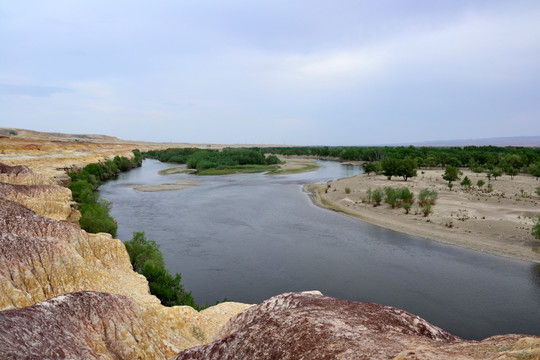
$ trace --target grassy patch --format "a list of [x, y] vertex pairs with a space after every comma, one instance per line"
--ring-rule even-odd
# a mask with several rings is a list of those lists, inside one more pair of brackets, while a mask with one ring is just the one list
[[211, 168], [203, 170], [197, 172], [198, 175], [224, 175], [240, 173], [255, 173], [262, 172], [271, 171], [277, 168], [277, 165], [240, 165], [235, 167], [223, 168]]
[[316, 170], [321, 167], [320, 166], [316, 164], [304, 164], [302, 167], [290, 169], [280, 169], [270, 172], [269, 175], [279, 175], [292, 174], [306, 172]]

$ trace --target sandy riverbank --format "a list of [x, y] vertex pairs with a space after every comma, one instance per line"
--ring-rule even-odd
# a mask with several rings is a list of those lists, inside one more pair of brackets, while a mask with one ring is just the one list
[[[540, 211], [540, 197], [533, 192], [540, 182], [528, 175], [519, 175], [512, 179], [507, 175], [491, 181], [494, 190], [490, 193], [479, 190], [476, 184], [480, 178], [486, 182], [483, 189], [487, 187], [488, 180], [485, 174], [475, 174], [465, 169], [462, 178], [467, 175], [475, 186], [470, 190], [461, 187], [458, 181], [450, 192], [446, 181], [442, 179], [442, 170], [419, 170], [418, 176], [405, 182], [400, 178], [393, 178], [390, 182], [384, 175], [364, 174], [328, 183], [330, 187], [326, 190], [328, 185], [306, 185], [305, 190], [310, 193], [315, 204], [351, 215], [360, 219], [389, 229], [446, 243], [506, 257], [536, 262], [540, 263], [540, 240], [535, 240], [531, 234], [533, 219]], [[403, 209], [393, 209], [388, 205], [383, 203], [376, 207], [366, 201], [366, 190], [385, 187], [408, 187], [415, 195], [415, 200], [420, 190], [425, 188], [438, 191], [438, 201], [433, 207], [433, 213], [427, 217], [423, 216], [416, 202], [408, 215]], [[346, 193], [346, 188], [350, 188], [350, 192]]]

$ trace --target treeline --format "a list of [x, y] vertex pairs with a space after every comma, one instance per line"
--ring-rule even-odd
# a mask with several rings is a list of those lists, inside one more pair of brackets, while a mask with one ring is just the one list
[[514, 173], [514, 171], [529, 173], [540, 178], [540, 148], [481, 146], [449, 147], [417, 147], [411, 146], [403, 147], [330, 147], [276, 147], [260, 149], [266, 153], [285, 155], [291, 155], [325, 157], [332, 157], [340, 160], [349, 161], [382, 162], [384, 158], [405, 159], [415, 160], [417, 166], [421, 168], [434, 167], [445, 168], [447, 164], [456, 167], [468, 167], [479, 172], [499, 168], [508, 173]]
[[228, 169], [256, 165], [265, 166], [270, 165], [279, 164], [280, 160], [274, 155], [265, 156], [264, 151], [258, 148], [226, 148], [222, 151], [206, 149], [192, 148], [171, 148], [164, 150], [153, 150], [142, 153], [144, 158], [149, 158], [156, 159], [161, 161], [182, 164], [186, 164], [187, 168], [196, 169], [199, 171], [210, 169]]
[[79, 222], [82, 229], [92, 233], [105, 232], [110, 234], [115, 238], [117, 230], [117, 224], [109, 214], [111, 204], [101, 199], [96, 191], [101, 184], [107, 180], [114, 178], [122, 171], [127, 171], [142, 164], [142, 156], [140, 150], [133, 150], [134, 158], [116, 156], [113, 160], [100, 163], [88, 164], [79, 172], [73, 172], [69, 173], [71, 180], [70, 188], [73, 198], [78, 204], [81, 215]]

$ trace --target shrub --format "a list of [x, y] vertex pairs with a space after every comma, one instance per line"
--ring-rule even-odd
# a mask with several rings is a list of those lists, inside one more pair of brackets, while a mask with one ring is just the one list
[[409, 214], [409, 212], [411, 208], [411, 204], [409, 203], [403, 203], [403, 205], [402, 205], [405, 211], [405, 214]]
[[485, 182], [481, 179], [477, 181], [477, 185], [480, 189], [484, 184], [485, 186]]
[[379, 206], [384, 196], [384, 193], [382, 189], [375, 189], [372, 194], [373, 201], [375, 202], [374, 205], [375, 206]]
[[487, 188], [486, 192], [487, 191], [489, 193], [493, 191], [493, 185], [490, 183], [488, 183]]
[[465, 178], [461, 181], [460, 185], [468, 188], [472, 185], [471, 181], [466, 175]]
[[422, 208], [422, 212], [424, 217], [426, 217], [432, 212], [431, 205], [428, 203], [426, 203]]
[[81, 217], [79, 221], [81, 228], [91, 233], [105, 232], [111, 234], [111, 236], [116, 237], [117, 225], [113, 218], [109, 215], [110, 203], [101, 200], [96, 203], [91, 203], [83, 204], [80, 209], [81, 213]]
[[371, 203], [373, 199], [373, 192], [371, 188], [369, 188], [366, 190], [366, 194], [368, 203]]
[[533, 220], [534, 224], [532, 228], [531, 234], [532, 234], [535, 239], [540, 239], [540, 215], [536, 215], [538, 216]]
[[384, 189], [385, 197], [385, 202], [391, 206], [393, 210], [397, 204], [398, 202], [398, 196], [397, 191], [393, 188], [389, 187], [385, 187]]
[[277, 156], [273, 155], [269, 155], [265, 160], [266, 164], [269, 165], [280, 164], [281, 162], [281, 161]]
[[406, 187], [398, 189], [398, 198], [400, 199], [403, 204], [407, 204], [412, 205], [414, 202], [414, 194], [407, 188]]
[[173, 277], [166, 268], [164, 260], [158, 244], [152, 240], [147, 240], [144, 232], [134, 232], [132, 240], [124, 242], [134, 270], [145, 276], [148, 281], [151, 294], [159, 298], [163, 305], [167, 306], [184, 305], [191, 306], [198, 310], [203, 309], [195, 303], [190, 292], [186, 292], [181, 282], [181, 274], [177, 273]]
[[418, 197], [418, 202], [421, 207], [425, 206], [426, 204], [435, 205], [438, 195], [437, 191], [434, 190], [432, 191], [428, 189], [422, 189], [419, 194]]
[[345, 188], [345, 193], [348, 194], [351, 192], [351, 189], [348, 187]]
[[85, 180], [80, 180], [71, 183], [69, 187], [72, 193], [73, 200], [79, 203], [96, 203], [95, 187], [91, 184]]
[[536, 186], [535, 193], [538, 195], [540, 195], [540, 186], [538, 186], [537, 188]]

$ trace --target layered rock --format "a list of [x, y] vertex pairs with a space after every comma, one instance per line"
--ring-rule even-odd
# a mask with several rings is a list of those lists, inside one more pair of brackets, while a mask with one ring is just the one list
[[0, 183], [0, 197], [19, 203], [41, 215], [58, 220], [69, 220], [72, 216], [72, 195], [70, 190], [64, 187], [49, 185], [16, 185], [4, 183]]
[[5, 359], [58, 359], [62, 358], [75, 359], [163, 359], [167, 357], [165, 344], [158, 346], [159, 339], [164, 339], [162, 327], [151, 319], [151, 315], [129, 297], [99, 292], [73, 292], [26, 308], [0, 312], [0, 358]]
[[[130, 342], [128, 333], [110, 340], [105, 348], [93, 340], [87, 345], [96, 350], [99, 358], [119, 358], [112, 349], [130, 344], [134, 346], [131, 352], [123, 353], [122, 358], [154, 358], [143, 354], [152, 347], [155, 358], [164, 359], [175, 355], [181, 350], [208, 342], [214, 339], [216, 333], [231, 316], [250, 306], [245, 304], [227, 303], [199, 312], [188, 306], [163, 307], [155, 296], [149, 294], [148, 283], [143, 276], [133, 271], [128, 254], [123, 243], [106, 233], [92, 234], [82, 231], [78, 225], [65, 221], [70, 211], [71, 191], [55, 185], [31, 185], [43, 179], [24, 166], [0, 166], [0, 174], [7, 183], [0, 183], [0, 306], [0, 310], [24, 308], [37, 304], [47, 304], [50, 298], [79, 291], [98, 291], [104, 299], [98, 306], [107, 307], [112, 295], [122, 295], [108, 308], [112, 309], [127, 298], [137, 306], [128, 306], [130, 316], [113, 317], [119, 328], [131, 328], [135, 322], [152, 330], [155, 334], [147, 343]], [[71, 318], [69, 327], [53, 329], [69, 338], [86, 332], [88, 323], [94, 320], [84, 318], [87, 314]], [[20, 331], [35, 335], [37, 344], [41, 336], [32, 326], [25, 330], [23, 321], [9, 325], [15, 332]], [[0, 347], [0, 358], [6, 358], [6, 347]], [[84, 358], [94, 356], [92, 351], [78, 354]], [[35, 343], [23, 343], [22, 348]], [[61, 323], [55, 322], [54, 326], [63, 327]], [[39, 346], [33, 350], [41, 351]]]
[[232, 318], [220, 333], [222, 338], [210, 344], [187, 350], [179, 354], [174, 360], [279, 359], [283, 360], [304, 359], [355, 359], [480, 359], [503, 358], [516, 348], [521, 349], [524, 358], [538, 358], [540, 347], [540, 337], [527, 338], [515, 335], [488, 339], [481, 342], [466, 342], [416, 316], [395, 308], [369, 303], [364, 303], [340, 300], [313, 293], [287, 293], [272, 298]]

